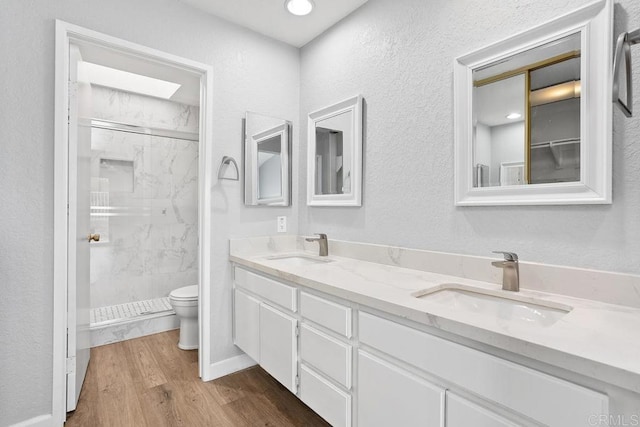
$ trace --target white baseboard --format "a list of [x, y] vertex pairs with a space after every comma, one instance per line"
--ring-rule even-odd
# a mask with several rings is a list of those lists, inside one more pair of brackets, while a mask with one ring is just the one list
[[204, 381], [208, 381], [216, 379], [255, 365], [258, 364], [246, 354], [242, 354], [209, 365], [205, 370], [205, 376], [201, 379]]
[[53, 426], [53, 418], [51, 414], [47, 414], [45, 415], [41, 415], [12, 425], [12, 427], [49, 427]]

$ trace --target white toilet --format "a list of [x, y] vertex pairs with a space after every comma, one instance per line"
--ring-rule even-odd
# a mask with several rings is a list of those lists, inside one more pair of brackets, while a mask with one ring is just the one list
[[198, 285], [192, 285], [173, 290], [169, 295], [169, 300], [180, 322], [180, 334], [178, 346], [180, 349], [187, 350], [197, 349], [199, 341], [198, 320]]

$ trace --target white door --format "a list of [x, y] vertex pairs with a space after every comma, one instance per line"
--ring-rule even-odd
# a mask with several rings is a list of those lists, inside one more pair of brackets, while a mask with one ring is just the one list
[[524, 176], [524, 162], [505, 162], [501, 163], [500, 174], [500, 186], [518, 185], [522, 185], [525, 183]]
[[69, 141], [69, 183], [68, 194], [69, 202], [68, 219], [69, 223], [68, 248], [67, 325], [67, 411], [75, 410], [89, 362], [90, 347], [89, 320], [90, 301], [89, 296], [90, 274], [89, 238], [90, 232], [90, 183], [91, 137], [90, 118], [92, 113], [90, 85], [78, 70], [78, 64], [82, 61], [78, 46], [70, 45], [69, 72], [69, 124], [68, 129]]
[[269, 374], [295, 394], [296, 390], [297, 350], [296, 329], [297, 321], [281, 312], [261, 303], [260, 310], [260, 366], [264, 368]]

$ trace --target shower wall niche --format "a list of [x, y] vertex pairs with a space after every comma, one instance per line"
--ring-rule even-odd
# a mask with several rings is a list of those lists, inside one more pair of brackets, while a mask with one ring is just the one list
[[92, 327], [129, 320], [133, 317], [168, 314], [171, 310], [167, 297], [170, 291], [177, 287], [198, 284], [198, 108], [173, 102], [93, 85], [92, 155], [91, 162], [91, 220], [93, 233], [100, 233], [101, 241], [91, 245], [91, 317]]

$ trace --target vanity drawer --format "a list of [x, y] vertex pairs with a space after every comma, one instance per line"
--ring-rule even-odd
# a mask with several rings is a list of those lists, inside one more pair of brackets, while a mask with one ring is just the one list
[[305, 365], [301, 363], [300, 368], [300, 380], [299, 393], [300, 399], [318, 414], [335, 427], [347, 427], [351, 425], [351, 396], [330, 383]]
[[351, 320], [352, 316], [350, 308], [301, 291], [300, 296], [300, 311], [303, 317], [344, 336], [348, 338], [352, 337], [352, 324]]
[[312, 366], [348, 389], [350, 389], [351, 383], [352, 347], [333, 338], [303, 323], [300, 332], [300, 353], [302, 361]]
[[250, 272], [236, 266], [235, 271], [235, 282], [238, 287], [248, 290], [280, 306], [293, 312], [297, 311], [296, 296], [296, 288], [284, 284]]
[[467, 347], [367, 313], [359, 312], [359, 338], [360, 342], [457, 385], [469, 391], [549, 426], [582, 426], [591, 414], [608, 413], [608, 396], [534, 370]]

